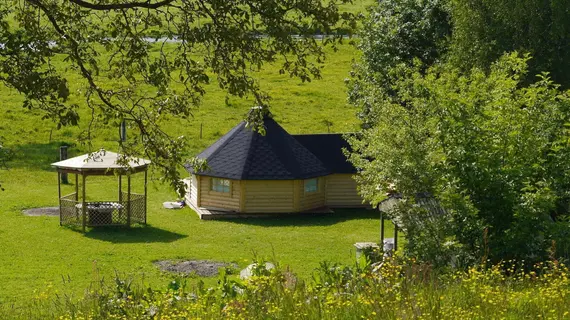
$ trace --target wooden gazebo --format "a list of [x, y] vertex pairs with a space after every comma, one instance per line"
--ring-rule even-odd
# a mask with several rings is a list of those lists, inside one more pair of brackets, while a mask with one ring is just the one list
[[[398, 246], [398, 233], [402, 228], [397, 221], [392, 220], [394, 228], [394, 238], [385, 238], [385, 215], [391, 213], [399, 204], [403, 199], [402, 195], [394, 193], [387, 196], [389, 197], [378, 204], [378, 209], [380, 212], [380, 234], [381, 244], [384, 244], [385, 240], [391, 241], [393, 239], [394, 250], [396, 251]], [[446, 210], [442, 207], [438, 200], [428, 193], [417, 193], [415, 196], [415, 205], [424, 209], [426, 213], [426, 215], [420, 217], [414, 216], [416, 223], [422, 223], [426, 220], [433, 220], [437, 216], [447, 214]], [[405, 229], [403, 229], [404, 233]]]
[[[60, 213], [60, 225], [68, 225], [82, 227], [84, 232], [86, 227], [109, 226], [130, 226], [134, 224], [146, 224], [147, 180], [147, 171], [150, 161], [138, 158], [129, 158], [123, 159], [121, 155], [101, 149], [97, 152], [86, 154], [51, 164], [58, 170], [58, 190]], [[86, 201], [86, 176], [113, 176], [118, 175], [118, 196], [116, 200], [98, 201]], [[75, 174], [75, 192], [67, 195], [61, 196], [61, 174]], [[140, 172], [144, 172], [144, 194], [138, 194], [131, 192], [131, 175]], [[122, 180], [123, 175], [127, 175], [127, 191], [123, 193]], [[82, 179], [81, 188], [81, 196], [79, 190], [79, 175]]]

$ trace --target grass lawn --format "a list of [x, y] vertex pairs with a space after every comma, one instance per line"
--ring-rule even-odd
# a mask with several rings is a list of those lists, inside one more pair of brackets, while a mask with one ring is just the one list
[[[273, 219], [256, 219], [217, 221], [201, 221], [191, 209], [175, 210], [161, 209], [161, 202], [172, 198], [170, 191], [162, 187], [150, 188], [148, 226], [129, 229], [92, 229], [85, 234], [60, 226], [58, 217], [31, 217], [22, 215], [21, 210], [25, 208], [57, 205], [56, 174], [47, 170], [30, 170], [26, 168], [13, 168], [5, 181], [10, 185], [18, 185], [17, 189], [10, 189], [2, 193], [0, 236], [2, 266], [0, 270], [0, 302], [9, 304], [15, 300], [24, 301], [33, 294], [35, 290], [51, 284], [61, 291], [78, 293], [99, 277], [111, 278], [116, 270], [154, 285], [164, 286], [168, 278], [151, 263], [156, 260], [167, 259], [207, 259], [236, 263], [241, 266], [247, 265], [254, 256], [274, 258], [283, 265], [288, 265], [302, 277], [308, 277], [321, 260], [338, 261], [350, 264], [354, 258], [353, 243], [359, 241], [378, 241], [379, 233], [378, 213], [372, 210], [338, 210], [334, 215], [307, 216]], [[88, 179], [87, 189], [92, 191], [92, 197], [116, 187], [114, 177]]]
[[[167, 210], [162, 208], [162, 202], [174, 199], [174, 193], [166, 187], [154, 182], [150, 184], [148, 226], [144, 228], [124, 229], [93, 229], [85, 234], [60, 226], [57, 217], [31, 217], [22, 215], [21, 209], [57, 205], [57, 175], [49, 164], [57, 160], [59, 145], [63, 142], [73, 145], [70, 151], [75, 156], [88, 150], [75, 142], [75, 137], [86, 126], [85, 119], [76, 127], [55, 130], [53, 123], [41, 119], [41, 114], [21, 108], [21, 97], [13, 90], [0, 87], [0, 136], [6, 145], [15, 151], [16, 157], [10, 164], [10, 170], [0, 170], [0, 182], [6, 190], [0, 194], [0, 306], [22, 305], [39, 290], [51, 284], [60, 292], [79, 294], [92, 282], [103, 277], [109, 279], [115, 271], [163, 288], [169, 279], [153, 265], [153, 261], [164, 259], [207, 259], [236, 263], [243, 268], [255, 256], [268, 257], [288, 266], [301, 277], [309, 277], [319, 262], [326, 260], [351, 264], [354, 259], [353, 244], [358, 241], [379, 241], [379, 221], [377, 211], [355, 210], [338, 210], [334, 215], [271, 219], [254, 219], [230, 221], [201, 221], [191, 209]], [[276, 68], [269, 66], [258, 75], [262, 85], [273, 97], [272, 110], [277, 120], [291, 133], [317, 133], [328, 132], [323, 120], [332, 121], [331, 132], [354, 131], [357, 127], [356, 110], [346, 105], [346, 91], [343, 80], [347, 76], [357, 52], [352, 46], [346, 45], [330, 55], [323, 70], [323, 79], [306, 84], [279, 74]], [[231, 98], [229, 106], [224, 104], [225, 94], [212, 83], [202, 105], [190, 120], [172, 119], [167, 126], [171, 133], [188, 137], [191, 147], [188, 153], [195, 154], [213, 142], [241, 120], [251, 105], [251, 101]], [[99, 199], [114, 195], [117, 187], [115, 177], [88, 178], [87, 191], [92, 198]], [[117, 127], [97, 127], [93, 147], [116, 151]], [[134, 180], [135, 192], [142, 187], [141, 176]], [[62, 193], [70, 193], [74, 186], [67, 186]], [[216, 279], [205, 279], [206, 284], [214, 284]], [[203, 138], [199, 138], [200, 123], [203, 127]], [[70, 82], [74, 83], [75, 76], [69, 74]], [[82, 97], [72, 97], [80, 103]]]

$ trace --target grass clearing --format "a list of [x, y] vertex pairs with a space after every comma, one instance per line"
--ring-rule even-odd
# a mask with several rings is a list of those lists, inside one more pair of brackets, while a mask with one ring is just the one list
[[[70, 157], [87, 151], [86, 147], [76, 143], [75, 138], [86, 126], [86, 113], [79, 126], [56, 130], [52, 122], [41, 119], [41, 113], [21, 108], [22, 98], [13, 90], [1, 87], [0, 104], [0, 134], [6, 146], [15, 151], [15, 159], [9, 163], [10, 170], [0, 170], [0, 181], [6, 191], [0, 193], [0, 284], [0, 304], [22, 306], [29, 299], [49, 286], [61, 293], [65, 292], [78, 296], [97, 278], [111, 279], [117, 271], [153, 286], [163, 286], [170, 278], [153, 265], [153, 261], [171, 259], [205, 259], [237, 263], [241, 268], [249, 263], [254, 255], [273, 258], [307, 279], [322, 260], [352, 264], [354, 259], [353, 243], [360, 241], [379, 241], [378, 212], [362, 210], [339, 210], [333, 215], [227, 221], [201, 221], [191, 209], [175, 210], [162, 209], [162, 203], [176, 197], [168, 188], [156, 183], [149, 183], [148, 227], [129, 229], [93, 229], [85, 234], [60, 226], [57, 217], [29, 217], [22, 214], [23, 209], [57, 205], [57, 175], [49, 164], [58, 160], [58, 148], [62, 143], [71, 144]], [[273, 95], [272, 110], [278, 122], [291, 133], [323, 133], [329, 130], [323, 120], [332, 121], [331, 132], [354, 131], [358, 125], [355, 115], [356, 110], [346, 105], [346, 91], [343, 79], [347, 76], [357, 52], [352, 46], [344, 45], [335, 54], [331, 51], [320, 79], [307, 84], [280, 74], [274, 66], [268, 66], [258, 74], [262, 87]], [[231, 98], [227, 106], [224, 101], [227, 95], [213, 83], [208, 88], [204, 103], [189, 120], [173, 118], [168, 123], [169, 133], [188, 136], [190, 143], [189, 154], [196, 154], [217, 139], [240, 121], [251, 106], [251, 101]], [[88, 177], [87, 192], [92, 198], [105, 199], [116, 194], [117, 183], [114, 177]], [[104, 147], [116, 152], [117, 128], [98, 126], [93, 144], [94, 148]], [[142, 186], [142, 174], [133, 179], [134, 192]], [[77, 91], [76, 75], [70, 75], [69, 80]], [[70, 185], [61, 190], [63, 194], [70, 193], [74, 186]], [[216, 278], [205, 278], [207, 286], [215, 284]], [[81, 104], [81, 95], [71, 97]], [[199, 136], [201, 124], [203, 129], [202, 140]]]

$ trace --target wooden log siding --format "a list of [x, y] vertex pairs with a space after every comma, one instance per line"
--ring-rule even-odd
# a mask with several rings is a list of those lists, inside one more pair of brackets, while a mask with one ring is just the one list
[[199, 184], [200, 192], [200, 206], [206, 208], [228, 210], [239, 211], [240, 207], [240, 193], [241, 189], [240, 185], [241, 181], [237, 180], [230, 180], [230, 193], [219, 192], [211, 190], [212, 177], [200, 176]]
[[198, 185], [197, 178], [195, 175], [191, 175], [193, 176], [184, 179], [184, 182], [186, 186], [186, 190], [187, 192], [185, 198], [185, 199], [187, 203], [191, 203], [195, 206], [198, 206], [197, 200], [198, 198]]
[[366, 205], [362, 203], [362, 199], [358, 194], [356, 181], [352, 178], [352, 174], [333, 174], [326, 177], [326, 205], [330, 207], [365, 207]]
[[198, 192], [198, 186], [199, 188], [197, 177], [194, 175], [192, 175], [191, 180], [191, 199], [193, 204], [197, 206], [198, 206], [198, 202], [197, 200], [199, 195]]
[[183, 182], [186, 188], [185, 201], [185, 202], [190, 203], [196, 203], [194, 202], [193, 202], [192, 191], [192, 187], [191, 178], [190, 177], [188, 178], [183, 179]]
[[300, 196], [300, 211], [304, 211], [325, 206], [325, 191], [326, 185], [325, 183], [326, 177], [318, 177], [318, 190], [315, 192], [305, 192], [304, 181], [301, 181]]
[[294, 180], [249, 180], [240, 182], [245, 183], [245, 202], [244, 211], [250, 213], [283, 213], [294, 212]]

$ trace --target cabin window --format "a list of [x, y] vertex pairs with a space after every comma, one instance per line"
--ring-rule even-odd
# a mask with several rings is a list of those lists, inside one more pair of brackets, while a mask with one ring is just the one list
[[211, 190], [214, 191], [218, 192], [229, 193], [230, 191], [230, 180], [226, 179], [214, 178], [212, 178], [212, 185]]
[[317, 192], [318, 190], [318, 178], [313, 178], [315, 179], [309, 179], [304, 181], [304, 189], [306, 193], [313, 192]]

